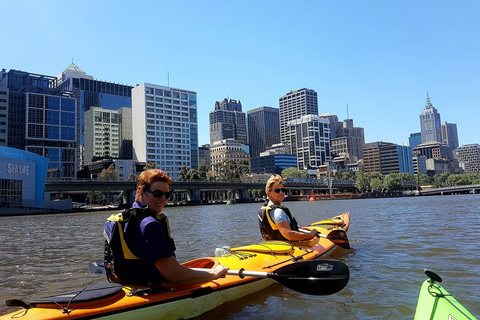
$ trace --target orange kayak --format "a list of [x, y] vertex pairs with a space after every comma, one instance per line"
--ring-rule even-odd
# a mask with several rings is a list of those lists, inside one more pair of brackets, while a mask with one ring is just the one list
[[[347, 212], [331, 219], [313, 223], [310, 227], [316, 229], [323, 235], [308, 241], [296, 242], [270, 241], [234, 248], [223, 248], [218, 256], [201, 258], [184, 263], [187, 267], [198, 268], [213, 268], [219, 264], [228, 266], [232, 272], [224, 278], [196, 285], [181, 285], [169, 283], [164, 284], [165, 292], [151, 292], [148, 288], [130, 287], [109, 283], [96, 284], [78, 290], [40, 299], [36, 301], [26, 302], [17, 299], [7, 300], [7, 304], [16, 310], [9, 314], [0, 317], [0, 319], [40, 320], [45, 319], [163, 319], [186, 319], [198, 316], [224, 303], [247, 296], [267, 287], [276, 281], [294, 290], [310, 294], [330, 294], [340, 291], [348, 282], [348, 267], [338, 260], [321, 260], [335, 248], [340, 233], [345, 236], [350, 223], [350, 214]], [[304, 287], [311, 288], [312, 292], [302, 291]], [[335, 237], [328, 237], [331, 232]], [[311, 275], [308, 279], [304, 274]]]

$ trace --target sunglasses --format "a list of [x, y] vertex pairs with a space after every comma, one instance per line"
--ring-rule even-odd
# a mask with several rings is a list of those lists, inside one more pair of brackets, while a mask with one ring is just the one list
[[146, 193], [150, 193], [154, 196], [153, 197], [161, 199], [164, 195], [167, 200], [168, 200], [172, 194], [173, 193], [172, 191], [166, 192], [165, 192], [161, 190], [145, 190]]
[[286, 193], [286, 189], [284, 188], [280, 188], [282, 189], [275, 189], [271, 191], [273, 191], [277, 193], [283, 192], [281, 193]]

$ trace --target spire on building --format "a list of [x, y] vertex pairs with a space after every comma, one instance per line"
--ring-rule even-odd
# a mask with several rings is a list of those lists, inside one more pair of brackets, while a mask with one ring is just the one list
[[84, 71], [73, 62], [73, 58], [72, 57], [72, 62], [67, 68], [67, 70], [71, 70], [79, 72], [85, 73]]
[[426, 105], [425, 108], [428, 109], [433, 107], [432, 103], [431, 105], [431, 100], [427, 91]]

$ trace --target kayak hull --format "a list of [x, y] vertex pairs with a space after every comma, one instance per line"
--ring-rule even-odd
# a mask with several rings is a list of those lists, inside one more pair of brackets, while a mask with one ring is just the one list
[[422, 285], [419, 296], [414, 320], [439, 320], [443, 319], [448, 320], [476, 320], [476, 318], [452, 296], [438, 283], [431, 283], [431, 280], [425, 280]]
[[[166, 290], [162, 292], [131, 295], [132, 290], [142, 289], [119, 286], [118, 292], [111, 296], [78, 303], [75, 299], [69, 304], [64, 301], [60, 305], [53, 303], [44, 303], [56, 299], [56, 297], [43, 298], [40, 302], [31, 302], [32, 308], [18, 310], [2, 317], [0, 319], [18, 319], [22, 320], [33, 319], [39, 320], [46, 319], [142, 319], [186, 319], [198, 316], [223, 304], [249, 295], [273, 284], [274, 280], [248, 276], [243, 278], [235, 275], [227, 275], [226, 277], [205, 283], [193, 285], [163, 284]], [[182, 263], [186, 266], [197, 268], [213, 268], [220, 264], [228, 267], [232, 270], [244, 269], [249, 271], [273, 272], [279, 268], [300, 261], [316, 259], [325, 256], [335, 248], [335, 244], [324, 237], [301, 242], [268, 241], [252, 245], [234, 248], [223, 256], [202, 258]], [[347, 231], [350, 223], [350, 215], [348, 212], [334, 218], [337, 223], [332, 225], [330, 220], [324, 220], [323, 224], [319, 222], [309, 228], [314, 228], [323, 234], [327, 234], [333, 230], [339, 230]], [[343, 223], [339, 224], [340, 218]]]

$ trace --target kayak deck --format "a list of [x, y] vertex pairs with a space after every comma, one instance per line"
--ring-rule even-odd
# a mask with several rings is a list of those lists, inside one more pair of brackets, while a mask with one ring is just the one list
[[424, 281], [421, 287], [415, 314], [414, 320], [421, 320], [425, 319], [436, 320], [444, 319], [459, 320], [476, 320], [476, 318], [451, 295], [438, 283], [442, 281], [440, 277], [431, 271], [426, 270], [425, 273], [430, 276], [429, 274], [433, 274], [433, 277]]
[[[28, 304], [29, 308], [25, 308], [4, 316], [0, 319], [116, 319], [129, 319], [141, 317], [143, 319], [158, 319], [160, 314], [162, 319], [171, 319], [192, 318], [213, 309], [226, 302], [235, 300], [253, 293], [273, 284], [274, 280], [247, 276], [243, 278], [233, 275], [228, 275], [223, 278], [201, 284], [191, 285], [181, 285], [169, 283], [164, 284], [165, 291], [161, 292], [143, 291], [141, 287], [130, 287], [106, 283], [84, 288], [78, 291], [41, 299]], [[267, 241], [260, 243], [231, 249], [229, 254], [219, 257], [206, 257], [186, 262], [182, 265], [197, 268], [213, 268], [219, 264], [226, 266], [232, 270], [261, 271], [272, 272], [282, 267], [299, 261], [315, 259], [328, 254], [336, 245], [325, 238], [315, 238], [308, 241], [295, 242], [273, 241]], [[350, 213], [345, 213], [335, 218], [336, 223], [332, 224], [330, 219], [311, 226], [323, 234], [327, 234], [332, 230], [347, 230], [350, 222]], [[91, 293], [98, 295], [92, 299]], [[342, 219], [343, 223], [339, 225], [338, 220]], [[132, 294], [136, 289], [139, 294]], [[98, 293], [103, 289], [105, 293]]]

